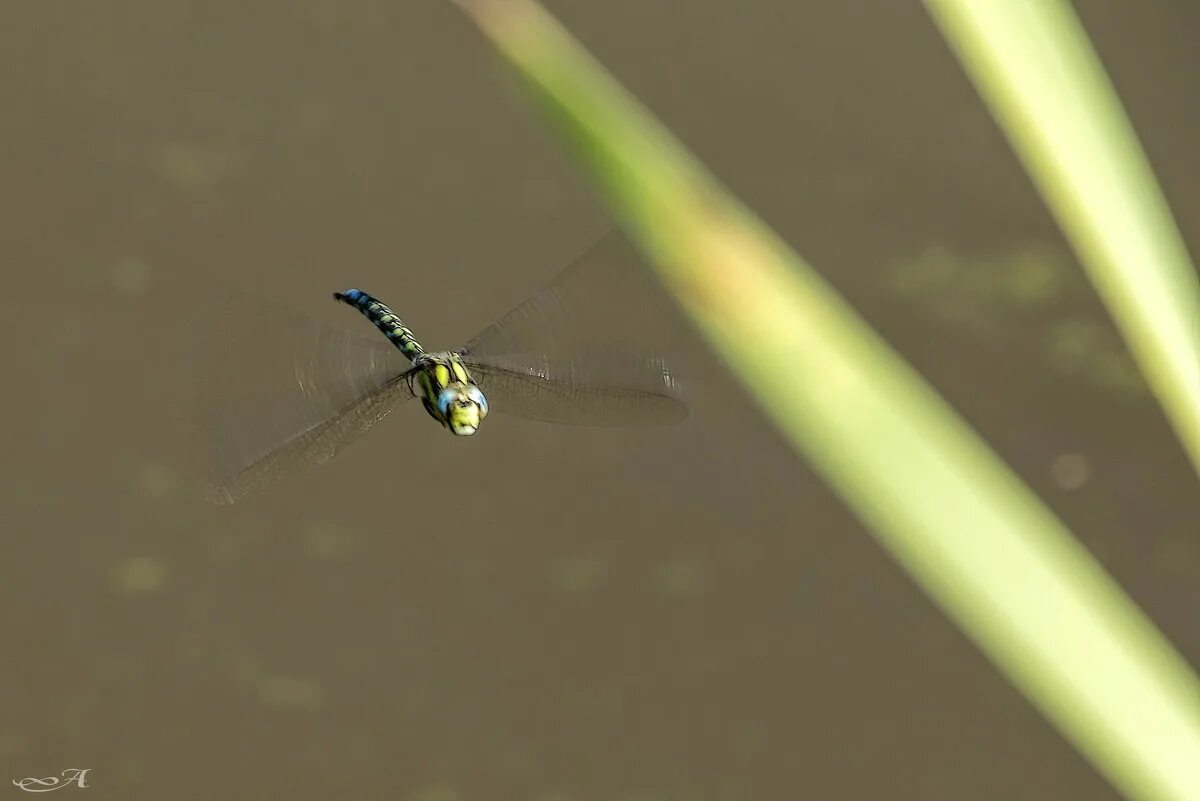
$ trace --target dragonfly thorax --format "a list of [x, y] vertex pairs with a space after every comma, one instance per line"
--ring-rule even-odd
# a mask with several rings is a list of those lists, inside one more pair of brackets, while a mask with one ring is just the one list
[[456, 353], [422, 353], [414, 363], [416, 369], [414, 391], [419, 395], [426, 410], [431, 416], [455, 435], [464, 436], [475, 433], [488, 413], [488, 402]]

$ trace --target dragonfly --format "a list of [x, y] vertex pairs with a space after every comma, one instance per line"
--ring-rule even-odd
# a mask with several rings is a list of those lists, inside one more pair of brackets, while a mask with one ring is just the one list
[[209, 501], [230, 504], [291, 474], [325, 462], [410, 400], [419, 399], [428, 416], [458, 438], [476, 435], [491, 412], [551, 423], [590, 426], [659, 426], [680, 423], [689, 415], [683, 389], [669, 361], [639, 340], [600, 344], [579, 333], [587, 316], [609, 318], [601, 327], [620, 332], [655, 312], [639, 309], [635, 298], [621, 296], [622, 315], [597, 311], [598, 296], [613, 288], [609, 272], [591, 269], [588, 260], [612, 239], [603, 238], [544, 287], [456, 349], [427, 350], [391, 306], [358, 287], [333, 293], [334, 300], [360, 313], [378, 332], [373, 338], [351, 328], [323, 325], [251, 293], [236, 292], [205, 327], [212, 336], [198, 370], [202, 411], [198, 432], [211, 459], [206, 471]]

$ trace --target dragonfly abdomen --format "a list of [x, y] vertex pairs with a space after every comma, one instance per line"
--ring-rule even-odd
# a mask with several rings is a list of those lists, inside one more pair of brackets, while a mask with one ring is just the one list
[[365, 316], [408, 358], [414, 361], [425, 352], [411, 331], [400, 319], [391, 308], [366, 292], [351, 288], [342, 293], [334, 293], [334, 298], [356, 308]]

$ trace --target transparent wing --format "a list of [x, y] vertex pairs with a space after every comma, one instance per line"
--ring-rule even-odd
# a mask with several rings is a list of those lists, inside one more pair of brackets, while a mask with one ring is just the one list
[[211, 501], [228, 504], [282, 476], [329, 459], [413, 395], [408, 377], [409, 362], [389, 344], [314, 322], [248, 292], [231, 293], [205, 314], [196, 367], [199, 407], [196, 424]]
[[467, 360], [468, 367], [487, 398], [491, 410], [541, 421], [576, 425], [615, 426], [669, 425], [683, 421], [689, 413], [682, 394], [664, 360], [658, 357], [615, 351], [583, 351], [575, 357], [554, 359], [544, 354], [509, 357], [481, 357]]
[[580, 425], [666, 425], [688, 417], [682, 387], [666, 357], [660, 355], [670, 333], [662, 321], [664, 301], [654, 284], [646, 281], [633, 250], [616, 232], [601, 239], [542, 289], [482, 331], [460, 351], [494, 411], [544, 421]]

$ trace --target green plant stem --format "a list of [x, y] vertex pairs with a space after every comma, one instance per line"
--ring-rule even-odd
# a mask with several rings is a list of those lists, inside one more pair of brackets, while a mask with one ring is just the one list
[[1005, 0], [1001, 2], [966, 2], [962, 0], [926, 0], [927, 7], [967, 70], [1038, 187], [1119, 326], [1150, 387], [1156, 393], [1196, 469], [1200, 472], [1200, 282], [1142, 149], [1097, 56], [1070, 5], [1062, 0]]
[[811, 267], [717, 184], [698, 162], [535, 3], [524, 0], [460, 0], [462, 6], [527, 82], [624, 225], [701, 332], [788, 441], [807, 456], [892, 554], [1027, 697], [1129, 797], [1151, 801], [1196, 801], [1200, 794], [1200, 684], [1179, 655], [1071, 534], [914, 371], [859, 319]]

